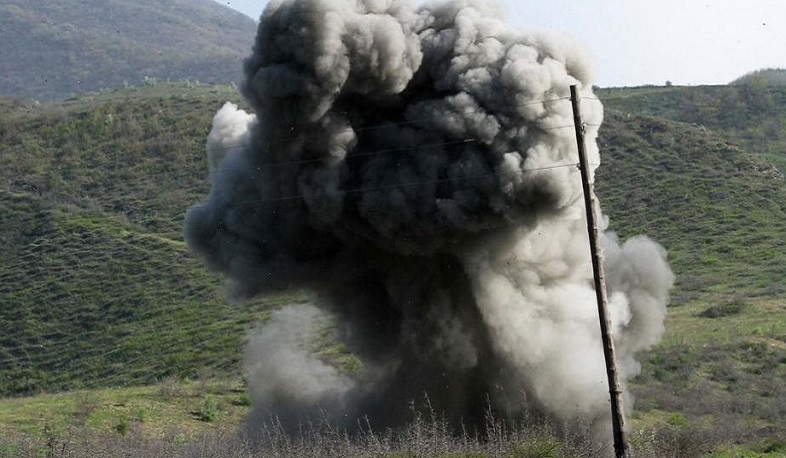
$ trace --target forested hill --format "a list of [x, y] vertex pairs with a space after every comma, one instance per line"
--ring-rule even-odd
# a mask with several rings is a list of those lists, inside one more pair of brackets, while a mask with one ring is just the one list
[[0, 0], [0, 96], [49, 101], [65, 98], [73, 94], [142, 83], [151, 79], [230, 83], [239, 79], [242, 59], [251, 51], [256, 25], [252, 19], [210, 0], [53, 0]]

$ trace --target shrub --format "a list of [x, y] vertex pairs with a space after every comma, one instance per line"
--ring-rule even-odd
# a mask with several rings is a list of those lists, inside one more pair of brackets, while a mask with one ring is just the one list
[[183, 382], [178, 376], [174, 375], [169, 375], [162, 380], [159, 384], [159, 393], [162, 397], [169, 398], [174, 398], [183, 396]]
[[120, 435], [124, 436], [128, 433], [129, 429], [129, 421], [127, 417], [123, 416], [119, 418], [117, 423], [114, 427], [115, 431], [117, 431]]
[[210, 395], [205, 395], [203, 403], [197, 415], [198, 419], [205, 422], [212, 422], [218, 419], [219, 409], [218, 401], [214, 396]]
[[238, 395], [232, 400], [232, 404], [236, 406], [250, 406], [252, 405], [252, 401], [249, 395], [249, 394], [244, 392]]

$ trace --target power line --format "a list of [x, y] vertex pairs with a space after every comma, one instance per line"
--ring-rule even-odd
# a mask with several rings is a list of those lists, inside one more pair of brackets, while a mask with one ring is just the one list
[[[385, 149], [362, 152], [353, 152], [346, 156], [343, 160], [350, 160], [357, 157], [372, 156], [380, 154], [387, 154], [391, 153], [417, 151], [425, 149], [474, 143], [480, 142], [480, 140], [475, 138], [466, 138], [462, 139], [423, 144], [414, 146]], [[329, 161], [335, 158], [329, 157], [301, 159], [289, 161], [280, 161], [260, 164], [259, 167], [278, 167], [311, 163], [316, 163]], [[212, 150], [224, 151], [232, 149], [248, 148], [251, 145], [245, 144], [216, 148]], [[574, 128], [573, 124], [569, 124], [544, 128], [540, 128], [540, 130], [547, 131], [568, 128]], [[218, 168], [211, 173], [228, 173], [234, 170]], [[584, 125], [590, 127], [599, 127], [600, 124], [585, 124]]]
[[[732, 110], [742, 110], [749, 111], [754, 110], [759, 111], [756, 107], [749, 106], [747, 103], [743, 105], [700, 103], [696, 103], [686, 100], [674, 100], [675, 104], [665, 105], [658, 109], [654, 109], [650, 108], [650, 113], [655, 113], [659, 111], [667, 111], [670, 109], [679, 107], [683, 108], [687, 107], [700, 108], [712, 108]], [[647, 95], [632, 95], [612, 97], [589, 97], [588, 95], [580, 99], [604, 102], [610, 102], [622, 100], [628, 100], [634, 103], [646, 103], [646, 100], [640, 100]], [[672, 100], [667, 101], [672, 103]]]
[[[347, 158], [399, 152], [413, 151], [425, 148], [433, 148], [478, 142], [478, 139], [468, 138], [426, 144], [409, 147], [393, 148], [361, 153], [351, 153]], [[429, 117], [415, 118], [405, 121], [392, 123], [369, 125], [356, 128], [350, 127], [330, 133], [330, 135], [337, 135], [343, 133], [355, 133], [397, 126], [413, 124], [418, 122], [434, 120], [433, 116]], [[330, 157], [323, 158], [313, 158], [288, 161], [279, 161], [262, 165], [268, 167], [276, 167], [328, 161]], [[276, 138], [266, 141], [268, 147], [279, 142], [285, 142], [315, 138], [323, 138], [325, 134], [304, 135]], [[569, 100], [569, 97], [560, 97], [558, 98], [544, 99], [517, 104], [513, 104], [514, 107], [524, 107], [547, 103]], [[245, 143], [210, 148], [213, 151], [225, 151], [248, 148], [250, 144]], [[567, 128], [573, 128], [573, 124], [545, 127], [534, 125], [537, 130], [548, 131]], [[454, 113], [462, 115], [487, 112], [481, 109], [460, 111]], [[179, 144], [183, 142], [172, 140], [163, 144]], [[584, 124], [588, 127], [600, 127], [600, 124]], [[224, 173], [224, 169], [219, 169], [213, 172]]]
[[[450, 182], [472, 180], [497, 177], [496, 173], [485, 173], [456, 177], [450, 177], [427, 180], [419, 180], [371, 187], [337, 190], [335, 192], [343, 194], [353, 194], [377, 191], [422, 185], [435, 184]], [[298, 200], [305, 200], [304, 196], [299, 194], [265, 199], [244, 199], [240, 203], [260, 203], [258, 204]], [[527, 169], [519, 169], [523, 173], [549, 170], [567, 167], [578, 167], [578, 163], [568, 163]]]
[[[405, 121], [376, 124], [358, 127], [349, 127], [328, 133], [331, 135], [338, 135], [344, 133], [355, 133], [392, 127], [415, 124], [421, 122], [434, 120], [434, 116], [425, 117], [412, 118]], [[322, 138], [326, 135], [321, 133], [319, 134], [303, 134], [294, 136], [280, 137], [267, 140], [268, 146], [278, 143], [283, 143], [312, 138]], [[509, 105], [518, 108], [565, 100], [569, 100], [569, 97], [559, 97], [561, 98], [544, 99], [516, 104]], [[490, 113], [482, 108], [470, 109], [446, 113], [449, 114], [466, 115], [479, 113], [484, 114]], [[223, 151], [247, 147], [247, 144], [239, 144], [213, 148], [214, 150]], [[542, 130], [549, 130], [558, 129], [566, 127], [572, 127], [572, 125], [567, 126], [545, 127], [537, 127]]]

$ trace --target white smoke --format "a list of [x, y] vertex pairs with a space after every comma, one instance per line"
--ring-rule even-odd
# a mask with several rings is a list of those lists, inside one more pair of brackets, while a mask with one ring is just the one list
[[249, 134], [256, 123], [256, 117], [239, 109], [235, 104], [228, 102], [215, 114], [212, 131], [208, 134], [207, 145], [207, 152], [209, 169], [212, 174], [227, 155], [240, 150], [249, 143]]
[[265, 400], [265, 405], [258, 405], [259, 412], [268, 415], [286, 415], [285, 410], [298, 405], [317, 406], [323, 409], [336, 409], [340, 404], [342, 398], [352, 385], [352, 381], [342, 374], [335, 368], [315, 356], [313, 347], [320, 327], [325, 325], [326, 315], [312, 306], [302, 305], [290, 305], [275, 311], [267, 325], [251, 336], [246, 346], [244, 361], [247, 379], [256, 383], [250, 383], [248, 388], [252, 399]]
[[[502, 11], [489, 2], [462, 1], [437, 3], [415, 8], [411, 2], [392, 0], [287, 0], [270, 3], [262, 16], [253, 53], [246, 63], [247, 82], [242, 93], [255, 112], [249, 115], [228, 104], [216, 115], [208, 143], [213, 188], [206, 203], [189, 208], [185, 228], [187, 244], [212, 268], [227, 274], [239, 298], [297, 287], [312, 290], [321, 309], [338, 321], [338, 338], [364, 362], [364, 372], [353, 379], [308, 356], [302, 345], [319, 313], [282, 310], [247, 347], [250, 388], [257, 407], [281, 411], [292, 421], [326, 412], [344, 420], [364, 415], [385, 426], [408, 419], [408, 401], [428, 394], [433, 406], [450, 420], [482, 425], [486, 400], [515, 418], [527, 401], [562, 421], [587, 420], [603, 431], [607, 419], [608, 392], [595, 300], [568, 86], [578, 85], [581, 96], [593, 98], [589, 65], [579, 48], [559, 37], [524, 34], [507, 28]], [[613, 323], [624, 382], [640, 370], [633, 356], [659, 341], [672, 278], [663, 248], [643, 236], [620, 244], [608, 231], [603, 240]], [[601, 161], [595, 138], [603, 115], [600, 103], [584, 103], [588, 160], [595, 168]]]

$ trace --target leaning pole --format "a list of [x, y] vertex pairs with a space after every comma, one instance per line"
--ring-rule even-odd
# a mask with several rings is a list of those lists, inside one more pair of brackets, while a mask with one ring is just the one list
[[615, 350], [609, 314], [605, 278], [601, 249], [598, 242], [598, 230], [594, 192], [590, 180], [588, 161], [586, 155], [584, 136], [584, 128], [580, 111], [580, 99], [576, 85], [571, 85], [570, 90], [579, 159], [579, 166], [583, 188], [586, 214], [597, 303], [610, 397], [612, 426], [615, 454], [615, 458], [628, 458], [628, 447], [625, 429], [625, 421], [622, 403], [622, 395], [616, 363]]

